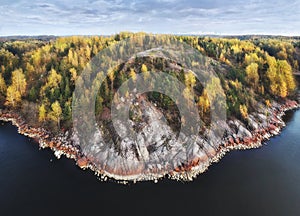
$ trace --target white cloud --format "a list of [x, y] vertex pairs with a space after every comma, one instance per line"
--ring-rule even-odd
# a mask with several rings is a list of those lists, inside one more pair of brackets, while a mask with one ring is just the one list
[[0, 35], [21, 34], [57, 34], [61, 35], [72, 34], [108, 34], [126, 30], [133, 31], [145, 31], [158, 33], [197, 32], [215, 32], [221, 34], [249, 34], [253, 33], [276, 34], [284, 33], [300, 35], [300, 25], [299, 21], [300, 13], [300, 1], [271, 1], [251, 0], [246, 2], [241, 0], [224, 1], [222, 0], [194, 0], [190, 1], [168, 0], [136, 0], [132, 1], [124, 0], [55, 0], [51, 1], [35, 0], [30, 1], [22, 0], [12, 2], [6, 1], [1, 1], [0, 6]]

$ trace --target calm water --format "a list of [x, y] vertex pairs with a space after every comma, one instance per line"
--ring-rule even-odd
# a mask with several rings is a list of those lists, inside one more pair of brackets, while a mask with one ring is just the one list
[[104, 215], [108, 213], [115, 213], [125, 215], [129, 213], [138, 213], [142, 215], [158, 215], [158, 213], [165, 213], [165, 215], [189, 215], [193, 213], [193, 215], [279, 215], [296, 216], [300, 215], [300, 110], [287, 114], [286, 119], [288, 125], [281, 135], [271, 140], [262, 148], [255, 150], [230, 152], [220, 163], [212, 165], [209, 171], [199, 176], [195, 181], [188, 183], [177, 182], [165, 179], [157, 184], [149, 182], [126, 186], [117, 184], [113, 182], [100, 182], [91, 172], [83, 171], [76, 167], [74, 161], [64, 158], [57, 160], [50, 150], [39, 150], [38, 146], [27, 138], [17, 134], [16, 127], [0, 122], [0, 215], [33, 215], [37, 214], [46, 215], [66, 213], [71, 214], [85, 214], [92, 213], [99, 215]]

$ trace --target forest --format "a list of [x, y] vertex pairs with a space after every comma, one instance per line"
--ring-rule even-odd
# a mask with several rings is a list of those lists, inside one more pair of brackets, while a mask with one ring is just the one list
[[[9, 38], [0, 40], [0, 108], [16, 112], [26, 119], [29, 124], [36, 127], [43, 127], [55, 132], [71, 129], [72, 125], [72, 95], [74, 91], [76, 81], [80, 76], [82, 71], [90, 60], [102, 50], [111, 46], [126, 38], [141, 35], [145, 33], [135, 33], [124, 32], [111, 36], [81, 36], [38, 38]], [[212, 59], [211, 65], [219, 64], [221, 69], [217, 74], [226, 95], [226, 106], [228, 118], [234, 117], [246, 121], [248, 114], [253, 111], [259, 102], [271, 107], [272, 100], [280, 101], [289, 98], [296, 97], [297, 84], [293, 73], [299, 71], [300, 51], [300, 40], [296, 38], [272, 37], [248, 37], [244, 38], [226, 37], [183, 36], [173, 35], [156, 35], [167, 42], [171, 38], [187, 44], [198, 50], [202, 54]], [[195, 92], [195, 100], [199, 108], [200, 116], [209, 124], [210, 112], [210, 103], [207, 92], [193, 74], [182, 70], [172, 69], [167, 61], [163, 59], [156, 59], [144, 58], [112, 69], [99, 90], [95, 106], [97, 121], [106, 121], [105, 115], [110, 109], [112, 99], [116, 91], [125, 81], [139, 73], [145, 73], [149, 71], [165, 71], [185, 84], [188, 90]], [[168, 121], [172, 121], [177, 110], [173, 100], [159, 93], [152, 92], [147, 94], [150, 101], [156, 101], [159, 107], [169, 115]], [[182, 93], [185, 97], [189, 97], [188, 91]], [[213, 82], [210, 90], [214, 91]]]

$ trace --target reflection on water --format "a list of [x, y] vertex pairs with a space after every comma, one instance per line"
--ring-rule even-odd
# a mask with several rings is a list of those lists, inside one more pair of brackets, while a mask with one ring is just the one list
[[188, 183], [177, 182], [165, 179], [157, 184], [147, 182], [126, 186], [117, 184], [113, 182], [100, 182], [90, 171], [83, 171], [76, 167], [74, 161], [64, 158], [57, 160], [50, 150], [39, 150], [38, 146], [26, 138], [18, 134], [15, 128], [9, 124], [0, 125], [0, 215], [20, 215], [27, 212], [45, 214], [56, 214], [62, 212], [69, 215], [81, 213], [85, 215], [94, 212], [100, 215], [111, 212], [123, 214], [136, 212], [142, 215], [153, 215], [158, 213], [187, 215], [192, 212], [198, 215], [300, 215], [300, 161], [300, 111], [291, 112], [285, 117], [288, 126], [279, 137], [273, 138], [263, 148], [246, 151], [234, 151], [225, 156], [221, 162], [210, 167], [209, 171], [199, 176], [195, 181]]

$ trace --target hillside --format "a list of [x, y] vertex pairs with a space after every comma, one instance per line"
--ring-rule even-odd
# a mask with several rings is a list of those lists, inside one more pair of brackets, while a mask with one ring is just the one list
[[[246, 36], [238, 38], [232, 37], [223, 38], [192, 36], [156, 35], [155, 39], [143, 33], [133, 34], [127, 32], [108, 37], [93, 36], [85, 37], [64, 37], [9, 39], [0, 42], [0, 104], [3, 119], [14, 119], [15, 124], [19, 125], [20, 131], [37, 139], [41, 145], [51, 146], [58, 156], [64, 153], [76, 159], [81, 167], [88, 167], [100, 174], [120, 180], [139, 180], [150, 179], [169, 175], [173, 178], [181, 178], [189, 180], [197, 174], [206, 170], [210, 163], [216, 161], [231, 149], [260, 147], [262, 141], [275, 134], [285, 125], [281, 118], [285, 110], [297, 107], [297, 83], [293, 74], [299, 71], [299, 56], [300, 42], [298, 38], [269, 37]], [[201, 57], [193, 57], [188, 51], [184, 63], [170, 57], [164, 48], [147, 51], [118, 64], [113, 57], [120, 55], [129, 56], [134, 48], [131, 43], [122, 44], [123, 39], [135, 42], [136, 46], [149, 50], [149, 41], [168, 46], [183, 44]], [[142, 93], [128, 90], [130, 86], [146, 85], [150, 75], [162, 81], [158, 85], [149, 83], [162, 91], [153, 91]], [[129, 113], [130, 125], [125, 121], [114, 122], [111, 112], [117, 94], [117, 110], [123, 110]], [[99, 72], [93, 74], [93, 59], [98, 58], [99, 53], [108, 53], [99, 66], [108, 70], [107, 74]], [[95, 80], [103, 82], [99, 89], [94, 89], [93, 85], [76, 98], [73, 94], [77, 87], [88, 87]], [[191, 72], [190, 68], [213, 71], [216, 76], [210, 80]], [[185, 106], [180, 110], [179, 102], [167, 94], [162, 94], [164, 90], [174, 95], [180, 95]], [[90, 118], [94, 115], [98, 130], [91, 128]], [[173, 79], [179, 80], [184, 87], [174, 85]], [[92, 135], [87, 139], [80, 136], [83, 132]], [[95, 94], [96, 98], [92, 108], [90, 98]], [[169, 76], [160, 78], [160, 71]], [[136, 139], [127, 135], [134, 132]], [[121, 92], [125, 82], [128, 88]], [[219, 119], [213, 119], [216, 113], [220, 115]], [[183, 112], [192, 114], [183, 116]], [[200, 116], [199, 120], [192, 116]]]

